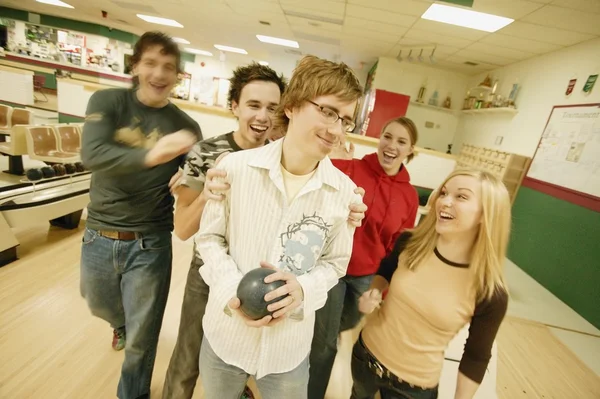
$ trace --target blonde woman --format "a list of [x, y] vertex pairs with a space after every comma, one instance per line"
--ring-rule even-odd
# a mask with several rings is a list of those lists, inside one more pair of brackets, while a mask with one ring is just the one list
[[[472, 399], [484, 376], [491, 354], [491, 349], [508, 304], [508, 292], [503, 274], [503, 268], [510, 227], [511, 211], [508, 193], [502, 182], [494, 176], [484, 171], [466, 169], [454, 171], [432, 195], [430, 213], [415, 229], [405, 232], [399, 237], [391, 254], [384, 259], [369, 289], [359, 300], [359, 311], [370, 316], [353, 350], [352, 365], [353, 384], [352, 399], [372, 398], [379, 389], [382, 399], [408, 398], [415, 399], [437, 399], [439, 381], [444, 359], [444, 352], [451, 340], [466, 324], [470, 323], [469, 335], [459, 369], [455, 399]], [[387, 295], [383, 303], [381, 293], [387, 290]]]

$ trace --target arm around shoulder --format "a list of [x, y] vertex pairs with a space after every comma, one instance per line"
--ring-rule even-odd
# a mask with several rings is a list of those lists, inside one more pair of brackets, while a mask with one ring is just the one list
[[[243, 276], [234, 260], [229, 253], [228, 232], [230, 205], [230, 193], [228, 193], [223, 201], [211, 200], [206, 202], [200, 224], [199, 232], [196, 237], [196, 243], [197, 249], [205, 264], [199, 269], [202, 276], [211, 289], [211, 295], [217, 296], [220, 302], [226, 303], [235, 296], [237, 286]], [[235, 176], [232, 175], [229, 159], [225, 158], [219, 166], [227, 172], [230, 179]]]
[[81, 159], [86, 168], [92, 171], [101, 171], [116, 174], [136, 172], [146, 168], [145, 160], [148, 150], [141, 148], [129, 147], [116, 141], [115, 136], [118, 129], [118, 110], [125, 105], [122, 92], [108, 89], [96, 92], [92, 95], [88, 103], [82, 136]]

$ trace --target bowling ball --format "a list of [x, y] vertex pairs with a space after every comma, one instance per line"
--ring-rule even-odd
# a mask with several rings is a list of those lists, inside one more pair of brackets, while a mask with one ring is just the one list
[[273, 313], [266, 309], [268, 305], [279, 301], [285, 297], [285, 295], [274, 299], [268, 302], [264, 300], [266, 294], [284, 285], [285, 281], [278, 280], [268, 284], [264, 282], [264, 279], [275, 271], [271, 269], [261, 268], [257, 268], [245, 274], [239, 284], [237, 290], [237, 296], [241, 303], [240, 310], [251, 319], [258, 320]]
[[43, 174], [40, 168], [33, 168], [32, 169], [28, 169], [26, 173], [27, 179], [30, 181], [37, 181], [42, 179], [43, 178]]
[[54, 164], [56, 165], [52, 165], [52, 167], [54, 170], [56, 176], [64, 176], [66, 173], [66, 169], [64, 165], [60, 164]]
[[75, 164], [76, 172], [84, 172], [85, 170], [85, 169], [82, 162], [76, 162]]
[[42, 167], [41, 170], [44, 178], [51, 178], [56, 176], [55, 172], [53, 168], [49, 166], [45, 166], [47, 167]]
[[76, 169], [75, 165], [71, 164], [72, 163], [68, 163], [64, 165], [67, 174], [72, 174], [76, 173]]

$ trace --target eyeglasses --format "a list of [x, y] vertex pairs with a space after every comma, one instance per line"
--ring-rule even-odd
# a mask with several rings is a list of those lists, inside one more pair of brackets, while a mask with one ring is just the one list
[[354, 130], [355, 126], [355, 122], [340, 117], [338, 113], [330, 108], [323, 106], [309, 100], [307, 101], [319, 108], [321, 113], [327, 122], [333, 124], [340, 120], [342, 121], [342, 127], [346, 132], [350, 132]]

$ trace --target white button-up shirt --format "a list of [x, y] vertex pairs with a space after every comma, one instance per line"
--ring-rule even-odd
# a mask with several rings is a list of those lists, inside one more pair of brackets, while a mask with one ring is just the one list
[[[204, 263], [199, 272], [211, 289], [203, 323], [204, 333], [213, 350], [223, 361], [259, 378], [269, 374], [286, 372], [294, 369], [308, 356], [311, 346], [316, 311], [326, 303], [328, 291], [345, 275], [352, 249], [354, 229], [348, 222], [350, 203], [361, 203], [361, 197], [354, 193], [355, 184], [326, 158], [319, 163], [317, 170], [292, 201], [288, 202], [280, 165], [284, 138], [263, 147], [230, 154], [220, 162], [219, 169], [225, 170], [231, 187], [223, 201], [208, 201], [205, 207], [199, 231], [195, 238], [198, 252]], [[271, 327], [251, 328], [236, 314], [228, 311], [227, 304], [236, 294], [238, 284], [245, 273], [260, 266], [260, 261], [266, 261], [281, 269], [294, 273], [303, 289], [304, 299], [302, 306], [290, 317]]]

